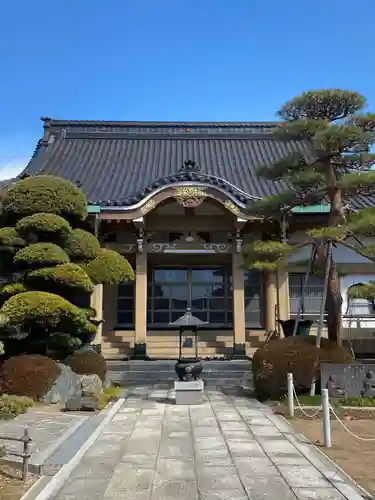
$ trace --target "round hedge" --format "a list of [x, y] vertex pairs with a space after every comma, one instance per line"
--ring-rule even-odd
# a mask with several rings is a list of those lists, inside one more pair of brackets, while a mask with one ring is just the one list
[[65, 218], [77, 220], [84, 220], [87, 216], [87, 207], [86, 198], [82, 190], [66, 179], [45, 175], [37, 175], [19, 181], [13, 184], [8, 189], [3, 204], [4, 213], [11, 218], [17, 218], [38, 213], [51, 213], [59, 215]]
[[94, 290], [94, 286], [85, 271], [78, 265], [70, 263], [71, 264], [66, 264], [58, 265], [54, 267], [50, 267], [38, 269], [31, 272], [26, 276], [26, 281], [36, 288], [40, 288], [47, 291], [53, 291], [57, 287], [65, 287], [85, 293], [91, 294]]
[[95, 258], [97, 256], [100, 249], [100, 245], [98, 239], [92, 234], [82, 229], [74, 229], [69, 235], [67, 239], [64, 244], [64, 249], [69, 256], [73, 260], [87, 260]]
[[127, 260], [121, 255], [113, 250], [105, 249], [100, 249], [96, 258], [90, 261], [84, 262], [80, 262], [80, 264], [89, 276], [94, 284], [120, 284], [126, 281], [134, 279], [134, 273], [133, 269]]
[[63, 363], [71, 367], [74, 372], [79, 374], [86, 375], [90, 375], [95, 374], [99, 376], [103, 383], [104, 383], [106, 376], [107, 370], [107, 366], [105, 358], [102, 355], [98, 354], [94, 351], [77, 351], [66, 358]]
[[25, 285], [24, 283], [19, 282], [17, 283], [13, 283], [7, 284], [1, 287], [0, 290], [0, 304], [4, 303], [7, 300], [11, 297], [20, 293], [22, 293], [28, 291], [28, 289]]
[[319, 350], [316, 346], [316, 336], [302, 337], [295, 336], [291, 337], [273, 340], [265, 344], [256, 351], [253, 357], [252, 366], [256, 396], [259, 400], [277, 399], [286, 393], [287, 385], [287, 373], [292, 373], [297, 394], [305, 392], [309, 389], [313, 376], [319, 378], [320, 370], [320, 362], [325, 361], [336, 363], [347, 363], [352, 361], [353, 357], [346, 348], [326, 339], [321, 339], [321, 346]]
[[0, 391], [9, 394], [21, 396], [27, 396], [33, 399], [40, 399], [48, 392], [59, 375], [61, 371], [56, 362], [47, 357], [39, 355], [22, 355], [10, 358], [3, 363], [0, 370]]
[[92, 333], [96, 332], [95, 326], [89, 321], [84, 313], [78, 308], [65, 299], [57, 295], [46, 292], [29, 291], [18, 294], [8, 299], [3, 305], [0, 312], [6, 315], [9, 319], [9, 326], [20, 332], [28, 332], [39, 331], [42, 329], [52, 329], [53, 331], [66, 332], [76, 336], [85, 333]]
[[17, 231], [14, 227], [4, 227], [0, 229], [0, 247], [4, 247], [11, 250], [21, 248], [25, 246], [26, 244], [24, 240]]
[[16, 227], [17, 232], [26, 240], [30, 240], [33, 236], [37, 237], [39, 241], [45, 241], [51, 239], [59, 239], [66, 238], [71, 231], [71, 227], [67, 220], [60, 216], [52, 213], [36, 213], [36, 214], [29, 216], [23, 218], [17, 222]]
[[70, 263], [70, 259], [64, 250], [58, 246], [52, 243], [35, 243], [23, 248], [16, 253], [13, 260], [15, 266], [20, 269], [31, 269], [51, 266]]

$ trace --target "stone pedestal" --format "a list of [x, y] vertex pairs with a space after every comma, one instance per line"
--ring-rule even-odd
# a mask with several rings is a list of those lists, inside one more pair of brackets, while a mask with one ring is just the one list
[[201, 379], [191, 381], [174, 381], [174, 388], [176, 396], [176, 405], [191, 405], [200, 404], [203, 402], [204, 390], [204, 381]]

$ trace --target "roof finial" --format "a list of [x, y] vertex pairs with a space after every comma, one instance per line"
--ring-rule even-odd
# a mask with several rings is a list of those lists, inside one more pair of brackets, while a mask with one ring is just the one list
[[200, 171], [200, 167], [197, 165], [195, 161], [191, 160], [186, 160], [179, 170], [181, 172], [196, 172]]

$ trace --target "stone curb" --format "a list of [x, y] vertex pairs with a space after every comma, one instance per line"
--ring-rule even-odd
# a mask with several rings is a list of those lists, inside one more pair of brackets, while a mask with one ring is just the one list
[[[288, 425], [291, 429], [292, 433], [287, 433], [280, 430], [285, 436], [287, 440], [297, 448], [308, 461], [314, 465], [333, 486], [348, 500], [372, 500], [373, 496], [371, 495], [362, 487], [348, 474], [319, 448], [301, 433], [295, 432], [293, 426], [285, 417], [281, 416], [282, 423]], [[326, 461], [334, 469], [335, 469], [356, 488], [359, 489], [357, 493], [352, 486], [336, 480], [324, 471], [319, 462], [320, 462], [319, 457], [317, 460], [306, 452], [304, 445], [305, 444], [312, 446], [314, 450], [318, 452], [322, 459]], [[301, 443], [297, 436], [302, 438], [305, 442], [305, 443]], [[272, 415], [277, 418], [279, 416]]]
[[[42, 468], [43, 465], [48, 458], [53, 455], [56, 450], [75, 432], [84, 424], [85, 424], [89, 417], [83, 417], [76, 422], [70, 427], [65, 431], [62, 434], [57, 440], [52, 443], [42, 452], [38, 454], [35, 454], [35, 462], [32, 455], [29, 465], [29, 471], [33, 474], [41, 474]], [[20, 458], [10, 456], [5, 456], [2, 460], [6, 463], [15, 468], [20, 469], [22, 466], [22, 462]]]
[[[104, 411], [108, 413], [103, 420], [91, 435], [89, 439], [84, 443], [67, 464], [64, 464], [56, 474], [51, 477], [45, 476], [41, 476], [35, 484], [22, 496], [20, 500], [51, 500], [54, 496], [63, 486], [81, 460], [84, 455], [95, 442], [121, 407], [125, 401], [125, 398], [121, 398], [110, 407], [107, 407]], [[43, 487], [46, 481], [46, 477], [48, 477], [48, 483]]]

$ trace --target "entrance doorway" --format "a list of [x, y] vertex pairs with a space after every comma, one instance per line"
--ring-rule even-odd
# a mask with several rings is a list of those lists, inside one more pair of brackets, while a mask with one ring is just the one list
[[185, 267], [158, 267], [152, 267], [148, 275], [148, 326], [160, 328], [164, 328], [184, 314], [187, 308], [191, 309], [192, 314], [203, 321], [208, 322], [208, 326], [215, 326], [219, 328], [231, 328], [233, 324], [233, 299], [231, 269], [227, 266], [201, 267], [197, 266]]

